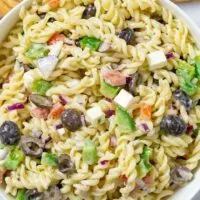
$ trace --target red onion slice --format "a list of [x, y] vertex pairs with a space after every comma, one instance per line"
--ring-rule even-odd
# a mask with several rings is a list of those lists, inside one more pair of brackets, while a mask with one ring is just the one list
[[117, 139], [115, 135], [111, 135], [110, 138], [110, 146], [112, 147], [116, 147], [117, 145]]
[[66, 105], [68, 102], [63, 96], [59, 95], [59, 98], [62, 105]]
[[169, 59], [174, 58], [176, 56], [171, 52], [166, 54], [166, 58]]
[[126, 83], [129, 84], [131, 82], [133, 78], [131, 76], [127, 76], [126, 79]]
[[8, 111], [19, 110], [24, 109], [24, 103], [15, 103], [15, 104], [8, 106], [7, 105], [7, 109]]
[[145, 123], [141, 123], [141, 126], [146, 133], [150, 132], [150, 130], [147, 124]]
[[106, 111], [105, 112], [106, 118], [110, 118], [111, 116], [115, 115], [115, 110], [108, 110]]
[[101, 165], [107, 165], [109, 162], [109, 160], [104, 160], [100, 161]]
[[33, 129], [32, 132], [32, 136], [37, 136], [38, 138], [42, 138], [41, 137], [43, 133], [41, 130], [39, 130]]
[[59, 124], [55, 126], [56, 130], [63, 128], [63, 125], [61, 124]]
[[136, 179], [136, 186], [137, 184], [136, 188], [137, 186], [139, 190], [140, 189], [148, 192], [149, 190], [148, 186], [144, 181], [140, 179]]
[[47, 137], [42, 139], [42, 140], [45, 144], [51, 141], [53, 139], [49, 136], [47, 136]]
[[187, 133], [193, 132], [194, 130], [194, 126], [189, 124], [188, 123], [187, 129]]

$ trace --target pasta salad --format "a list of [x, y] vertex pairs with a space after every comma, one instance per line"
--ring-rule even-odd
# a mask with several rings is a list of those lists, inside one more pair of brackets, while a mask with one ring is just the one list
[[200, 155], [200, 52], [186, 25], [175, 17], [170, 10], [166, 9], [156, 0], [34, 0], [30, 9], [21, 8], [20, 19], [1, 46], [0, 53], [0, 116], [0, 183], [5, 183], [5, 191], [17, 200], [143, 200], [158, 200], [168, 198], [180, 187], [192, 180], [194, 171], [198, 166]]

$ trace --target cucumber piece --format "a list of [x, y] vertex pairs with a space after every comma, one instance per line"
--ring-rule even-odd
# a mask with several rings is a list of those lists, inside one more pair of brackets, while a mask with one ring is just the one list
[[121, 131], [126, 132], [130, 132], [136, 130], [135, 123], [129, 114], [124, 110], [118, 106], [116, 109], [116, 122], [119, 127]]
[[100, 91], [102, 95], [108, 98], [112, 98], [111, 99], [115, 97], [118, 93], [120, 91], [120, 87], [116, 86], [112, 86], [107, 83], [102, 79], [101, 82]]
[[56, 155], [49, 153], [46, 152], [42, 153], [41, 163], [42, 165], [46, 165], [54, 167], [57, 166], [57, 159]]
[[23, 160], [24, 160], [25, 156], [21, 149], [18, 147], [14, 147], [16, 148], [12, 148], [5, 159], [4, 164], [3, 162], [3, 167], [7, 168], [5, 169], [16, 170], [19, 165], [20, 165]]
[[84, 144], [83, 153], [83, 158], [84, 162], [85, 162], [90, 165], [93, 165], [97, 163], [97, 151], [96, 146], [93, 141], [89, 140], [86, 140]]

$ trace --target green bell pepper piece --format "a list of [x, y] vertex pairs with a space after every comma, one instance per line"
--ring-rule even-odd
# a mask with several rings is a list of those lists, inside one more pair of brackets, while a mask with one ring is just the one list
[[180, 86], [183, 91], [190, 96], [195, 94], [198, 88], [196, 85], [191, 82], [187, 80], [182, 80], [181, 78], [180, 82]]
[[180, 79], [188, 80], [191, 81], [195, 76], [195, 70], [194, 66], [191, 65], [184, 61], [181, 60], [177, 63], [179, 64], [177, 68], [177, 71], [176, 72]]
[[25, 197], [25, 195], [26, 189], [21, 189], [23, 190], [19, 190], [17, 193], [16, 200], [30, 200]]
[[152, 168], [152, 166], [150, 162], [150, 159], [152, 155], [152, 149], [147, 146], [144, 146], [142, 154], [140, 156], [141, 159], [138, 165], [137, 164], [137, 169], [138, 175], [141, 179], [142, 178], [146, 176], [146, 174], [150, 172]]
[[147, 163], [143, 160], [141, 160], [137, 166], [136, 169], [137, 169], [138, 177], [143, 178], [144, 177], [151, 171], [152, 167], [150, 163]]
[[44, 44], [32, 43], [29, 49], [26, 54], [27, 57], [33, 60], [35, 60], [39, 58], [47, 56], [49, 52], [49, 48], [48, 50], [46, 44]]
[[119, 127], [121, 131], [126, 132], [130, 132], [135, 130], [136, 129], [135, 124], [135, 123], [129, 114], [124, 110], [118, 106], [117, 105], [116, 112], [116, 122]]
[[45, 152], [43, 153], [42, 154], [41, 163], [42, 165], [46, 165], [54, 167], [58, 166], [57, 165], [57, 159], [56, 155], [49, 153]]
[[179, 65], [177, 69], [176, 74], [177, 74], [179, 78], [180, 84], [181, 89], [186, 93], [191, 96], [191, 95], [195, 94], [196, 90], [197, 92], [198, 87], [194, 84], [193, 85], [192, 81], [194, 78], [196, 74], [196, 70], [194, 66], [189, 64], [184, 61], [181, 60], [177, 63], [179, 63]]
[[84, 144], [83, 153], [83, 161], [90, 165], [92, 165], [96, 164], [98, 159], [97, 156], [97, 150], [96, 146], [93, 141], [89, 140], [86, 140]]
[[150, 158], [152, 155], [152, 149], [147, 146], [144, 146], [143, 151], [141, 155], [141, 159], [142, 159], [147, 162], [149, 162]]
[[200, 56], [196, 56], [194, 60], [195, 73], [197, 78], [198, 78], [199, 81], [200, 79]]
[[86, 48], [86, 47], [90, 48], [90, 49], [95, 51], [96, 50], [99, 48], [102, 42], [101, 40], [93, 37], [84, 36], [86, 37], [84, 37], [80, 40], [80, 44], [81, 48]]
[[101, 82], [100, 91], [102, 95], [108, 98], [114, 98], [120, 90], [120, 87], [116, 86], [112, 86], [107, 83], [102, 79]]
[[7, 168], [6, 169], [14, 170], [18, 169], [17, 168], [23, 160], [24, 160], [25, 156], [21, 149], [18, 147], [14, 147], [16, 148], [12, 148], [6, 157], [4, 163], [3, 162], [3, 167]]
[[37, 79], [39, 80], [34, 80], [34, 81], [31, 88], [34, 93], [42, 95], [45, 95], [46, 93], [52, 86], [51, 82], [41, 79]]

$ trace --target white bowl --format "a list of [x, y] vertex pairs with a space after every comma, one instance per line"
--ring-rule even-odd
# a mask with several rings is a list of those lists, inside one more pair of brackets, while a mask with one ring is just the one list
[[[167, 8], [171, 10], [177, 18], [184, 22], [187, 26], [197, 43], [199, 48], [200, 48], [200, 31], [197, 26], [180, 8], [170, 1], [168, 0], [159, 0], [162, 5]], [[9, 32], [18, 20], [18, 15], [21, 7], [24, 6], [29, 7], [31, 3], [32, 0], [26, 0], [22, 2], [6, 15], [0, 22], [0, 28], [1, 32], [0, 37], [0, 46], [2, 42], [5, 39]], [[184, 187], [177, 191], [170, 199], [171, 200], [188, 200], [192, 199], [199, 190], [200, 188], [200, 183], [199, 185], [200, 179], [200, 169], [198, 169], [195, 174], [193, 181], [192, 181]], [[3, 188], [1, 188], [0, 187], [0, 200], [6, 200], [13, 199], [4, 193]]]

